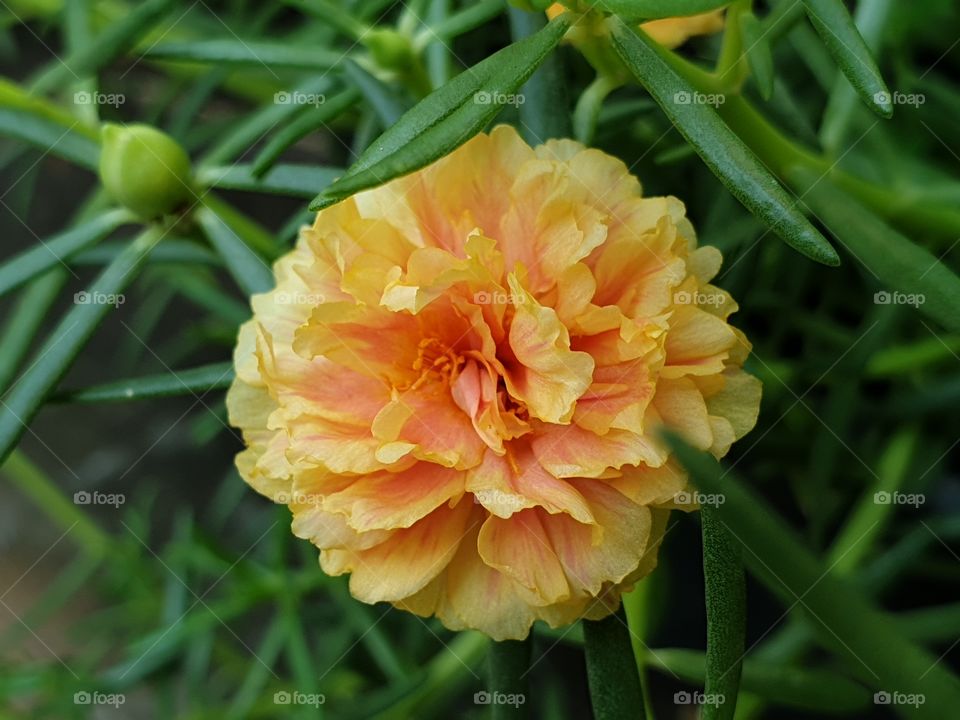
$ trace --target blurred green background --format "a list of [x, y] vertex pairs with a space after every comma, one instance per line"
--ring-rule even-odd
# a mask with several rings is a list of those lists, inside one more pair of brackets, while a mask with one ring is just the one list
[[[0, 716], [14, 718], [368, 718], [488, 717], [474, 695], [485, 690], [487, 641], [383, 606], [366, 606], [350, 598], [344, 578], [325, 578], [311, 546], [289, 534], [289, 512], [253, 494], [231, 466], [241, 440], [227, 424], [223, 400], [236, 328], [249, 316], [246, 297], [256, 278], [223, 262], [222, 250], [187, 223], [170, 231], [70, 365], [68, 373], [0, 472]], [[2, 0], [0, 10], [0, 265], [95, 219], [110, 206], [95, 175], [98, 122], [146, 123], [165, 130], [188, 151], [208, 202], [238, 241], [269, 261], [291, 246], [310, 199], [431, 88], [542, 25], [542, 18], [495, 1], [225, 2]], [[902, 633], [953, 669], [960, 658], [960, 479], [957, 466], [960, 336], [907, 304], [883, 301], [890, 288], [841, 243], [842, 267], [817, 266], [776, 239], [723, 188], [643, 90], [629, 84], [612, 91], [600, 109], [591, 143], [625, 160], [650, 194], [674, 194], [684, 201], [702, 242], [723, 250], [726, 263], [718, 281], [741, 305], [733, 321], [755, 344], [747, 368], [765, 382], [760, 422], [725, 461], [829, 569], [893, 615]], [[951, 1], [851, 3], [891, 90], [906, 97], [891, 121], [881, 121], [857, 100], [807, 21], [784, 2], [754, 4], [758, 16], [780, 18], [768, 37], [776, 72], [773, 94], [764, 101], [751, 81], [743, 91], [781, 131], [858, 177], [885, 189], [898, 227], [950, 269], [960, 266], [960, 88], [960, 9]], [[869, 679], [814, 641], [818, 621], [750, 575], [741, 718], [894, 717], [895, 708], [874, 702]], [[647, 682], [656, 718], [693, 718], [697, 710], [675, 694], [702, 688], [706, 626], [699, 518], [674, 513], [656, 572], [644, 584]], [[117, 257], [137, 231], [127, 223], [24, 282], [0, 283], [0, 389], [3, 399], [35, 362], [42, 342], [100, 270]], [[534, 718], [578, 719], [591, 716], [580, 627], [551, 631], [537, 625], [525, 710]], [[539, 74], [558, 73], [567, 96], [550, 97], [549, 112], [569, 118], [594, 72], [575, 49], [564, 45]], [[711, 36], [685, 45], [685, 56], [712, 62], [722, 40]], [[412, 41], [397, 50], [370, 28], [393, 29]], [[523, 107], [506, 107], [497, 121], [520, 123]]]

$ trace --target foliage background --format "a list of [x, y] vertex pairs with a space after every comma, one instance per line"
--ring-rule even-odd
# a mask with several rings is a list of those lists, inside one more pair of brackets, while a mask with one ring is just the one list
[[[473, 694], [486, 687], [483, 637], [451, 634], [434, 622], [351, 600], [343, 580], [323, 577], [311, 547], [289, 535], [287, 508], [269, 506], [245, 487], [231, 466], [238, 435], [226, 425], [223, 397], [236, 328], [248, 315], [246, 295], [264, 281], [261, 263], [283, 252], [309, 217], [307, 202], [430, 88], [543, 24], [540, 15], [509, 10], [503, 2], [225, 2], [0, 1], [0, 319], [0, 388], [3, 400], [60, 352], [43, 352], [75, 298], [139, 231], [129, 221], [106, 238], [66, 254], [55, 241], [51, 257], [29, 273], [14, 262], [23, 250], [49, 246], [64, 230], [85, 225], [111, 207], [95, 176], [98, 122], [147, 123], [165, 130], [189, 151], [209, 210], [232, 230], [182, 222], [164, 237], [116, 306], [94, 320], [90, 344], [58, 359], [68, 370], [19, 444], [0, 469], [0, 714], [27, 717], [485, 717]], [[745, 487], [768, 503], [780, 528], [793, 528], [824, 569], [891, 614], [896, 631], [925, 648], [941, 667], [956, 667], [960, 633], [956, 406], [960, 398], [958, 297], [943, 318], [874, 299], [916, 273], [886, 242], [893, 226], [939, 261], [934, 275], [959, 265], [960, 117], [960, 10], [950, 1], [856, 3], [857, 16], [891, 90], [924, 97], [882, 121], [856, 99], [810, 24], [787, 1], [755, 4], [756, 16], [782, 18], [768, 36], [775, 69], [774, 92], [764, 101], [753, 78], [743, 90], [776, 127], [843, 170], [884, 190], [874, 226], [843, 204], [824, 232], [858, 234], [859, 245], [839, 237], [840, 268], [817, 265], [778, 240], [723, 187], [643, 89], [630, 82], [604, 101], [591, 143], [624, 159], [651, 193], [683, 198], [703, 242], [723, 249], [726, 264], [718, 282], [741, 304], [735, 322], [756, 345], [747, 367], [765, 382], [760, 424], [725, 461]], [[894, 690], [815, 638], [823, 634], [815, 596], [782, 597], [791, 566], [760, 568], [748, 542], [746, 661], [738, 717], [909, 716], [912, 710], [874, 705], [873, 691]], [[655, 717], [693, 717], [693, 707], [675, 704], [674, 692], [702, 687], [706, 627], [699, 519], [674, 517], [655, 573], [645, 586], [642, 660]], [[526, 707], [533, 717], [580, 718], [590, 713], [580, 627], [567, 631], [536, 630]], [[595, 73], [575, 48], [563, 45], [524, 91], [532, 102], [505, 108], [496, 121], [517, 122], [529, 134], [570, 115]], [[368, 25], [422, 38], [415, 68], [376, 56]], [[720, 35], [685, 45], [684, 56], [711, 64], [722, 50]], [[319, 706], [277, 706], [274, 693], [294, 690], [326, 696]], [[124, 693], [123, 707], [77, 705], [74, 693]], [[120, 507], [75, 504], [74, 492], [122, 493]], [[298, 89], [327, 96], [319, 106], [278, 103], [276, 94]], [[554, 71], [566, 93], [537, 108], [533, 98]], [[925, 496], [918, 506], [875, 503], [877, 490]], [[831, 624], [830, 634], [859, 650], [850, 628]], [[93, 92], [125, 98], [115, 105], [83, 103]], [[442, 40], [428, 40], [427, 27], [442, 27]], [[283, 163], [260, 179], [252, 172]]]

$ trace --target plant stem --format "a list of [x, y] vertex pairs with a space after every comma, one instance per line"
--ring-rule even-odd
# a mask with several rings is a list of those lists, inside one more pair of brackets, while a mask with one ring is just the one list
[[491, 720], [504, 720], [528, 717], [525, 702], [529, 694], [529, 684], [527, 680], [532, 649], [532, 635], [525, 640], [493, 642], [490, 646], [487, 657], [488, 665], [488, 693], [512, 696], [518, 700], [520, 704], [493, 702], [492, 707]]
[[599, 621], [583, 620], [588, 681], [593, 709], [596, 720], [620, 720], [624, 718], [645, 719], [643, 698], [637, 668], [634, 659], [623, 609]]

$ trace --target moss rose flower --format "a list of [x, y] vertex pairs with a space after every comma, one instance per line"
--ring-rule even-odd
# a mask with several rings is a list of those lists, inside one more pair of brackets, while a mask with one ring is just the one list
[[497, 639], [525, 637], [536, 618], [555, 626], [612, 613], [622, 593], [652, 569], [667, 516], [687, 480], [657, 436], [658, 425], [669, 425], [697, 447], [721, 457], [756, 422], [760, 383], [740, 369], [751, 346], [726, 320], [737, 306], [726, 292], [709, 284], [721, 265], [719, 251], [698, 246], [681, 202], [671, 197], [643, 198], [640, 185], [620, 160], [566, 139], [531, 148], [509, 126], [499, 126], [424, 169], [326, 208], [275, 267], [276, 289], [252, 298], [254, 316], [241, 330], [235, 355], [237, 377], [227, 397], [231, 423], [241, 428], [248, 448], [236, 458], [242, 476], [256, 491], [291, 507], [294, 533], [318, 546], [322, 568], [331, 575], [350, 573], [350, 592], [365, 603], [385, 601], [423, 616], [435, 615], [450, 629], [476, 628]]

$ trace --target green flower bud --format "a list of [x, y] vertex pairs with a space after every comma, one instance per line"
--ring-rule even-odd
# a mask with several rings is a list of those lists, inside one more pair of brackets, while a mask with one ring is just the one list
[[165, 133], [146, 125], [127, 125], [105, 124], [101, 129], [102, 148], [99, 167], [101, 181], [109, 194], [118, 202], [144, 219], [150, 220], [172, 212], [193, 197], [190, 159], [181, 146]]
[[388, 28], [379, 28], [368, 31], [363, 38], [363, 42], [370, 52], [377, 65], [384, 69], [399, 70], [405, 70], [413, 66], [415, 59], [414, 53], [410, 39], [398, 31]]

